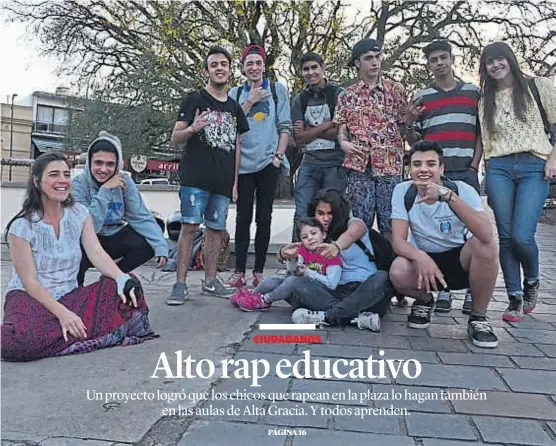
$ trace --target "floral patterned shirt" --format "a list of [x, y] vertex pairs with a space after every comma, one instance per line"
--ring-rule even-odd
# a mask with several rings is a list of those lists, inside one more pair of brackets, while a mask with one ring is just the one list
[[335, 111], [334, 123], [347, 125], [350, 141], [359, 146], [365, 152], [365, 157], [346, 155], [343, 166], [363, 173], [369, 164], [372, 169], [373, 175], [380, 176], [402, 175], [403, 140], [400, 128], [404, 121], [408, 105], [406, 92], [403, 86], [399, 83], [382, 79], [375, 87], [371, 88], [361, 80], [357, 83], [345, 89], [339, 96]]

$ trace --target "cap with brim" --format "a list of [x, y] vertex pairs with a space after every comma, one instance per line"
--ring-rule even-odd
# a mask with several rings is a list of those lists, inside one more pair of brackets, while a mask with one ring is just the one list
[[380, 52], [381, 48], [380, 44], [374, 39], [367, 38], [361, 40], [355, 44], [352, 50], [352, 54], [347, 66], [354, 66], [354, 62], [363, 54], [369, 51]]

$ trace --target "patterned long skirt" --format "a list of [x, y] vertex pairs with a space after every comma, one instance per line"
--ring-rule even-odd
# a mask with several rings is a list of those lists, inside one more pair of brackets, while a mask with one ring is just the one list
[[103, 277], [100, 280], [86, 287], [77, 288], [61, 298], [59, 302], [82, 319], [87, 331], [87, 338], [83, 340], [77, 339], [68, 334], [68, 341], [64, 340], [58, 319], [41, 304], [25, 292], [17, 290], [11, 291], [5, 296], [4, 319], [1, 329], [1, 358], [8, 361], [29, 361], [47, 357], [88, 352], [117, 345], [129, 345], [138, 344], [158, 336], [151, 328], [148, 317], [149, 309], [144, 298], [138, 299], [136, 308], [123, 304], [117, 293], [117, 286], [114, 280]]

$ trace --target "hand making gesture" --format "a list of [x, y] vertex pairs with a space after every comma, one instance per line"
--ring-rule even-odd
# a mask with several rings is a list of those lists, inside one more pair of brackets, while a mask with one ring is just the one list
[[208, 123], [207, 119], [210, 112], [210, 110], [206, 110], [200, 113], [199, 109], [197, 109], [195, 113], [194, 120], [192, 124], [191, 123], [191, 127], [195, 133], [196, 133], [203, 129]]

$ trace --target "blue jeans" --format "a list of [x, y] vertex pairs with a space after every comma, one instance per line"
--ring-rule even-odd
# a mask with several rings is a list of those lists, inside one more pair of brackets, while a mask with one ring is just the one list
[[204, 223], [207, 227], [216, 231], [222, 231], [226, 229], [226, 223], [229, 206], [229, 198], [225, 196], [211, 193], [205, 190], [189, 186], [181, 186], [179, 193], [181, 204], [181, 222], [185, 224], [199, 224]]
[[303, 218], [307, 217], [307, 209], [316, 192], [321, 189], [328, 188], [338, 189], [342, 194], [346, 191], [347, 175], [345, 168], [341, 166], [334, 166], [328, 167], [302, 163], [299, 169], [295, 190], [295, 203], [294, 224], [292, 238], [293, 241], [299, 241], [297, 234], [297, 222]]
[[545, 161], [529, 153], [521, 153], [488, 160], [486, 171], [486, 191], [488, 198], [488, 202], [494, 213], [499, 236], [500, 254], [500, 261], [508, 295], [523, 295], [520, 265], [527, 280], [536, 280], [539, 276], [539, 250], [535, 238], [536, 229], [548, 192], [549, 182], [544, 180], [544, 173]]

